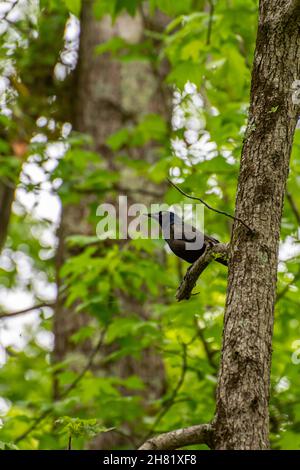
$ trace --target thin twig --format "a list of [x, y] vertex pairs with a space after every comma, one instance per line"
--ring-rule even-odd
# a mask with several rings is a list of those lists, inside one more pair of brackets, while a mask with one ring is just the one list
[[275, 303], [277, 304], [280, 300], [281, 298], [285, 296], [285, 295], [288, 291], [291, 285], [293, 285], [300, 277], [300, 266], [297, 272], [291, 281], [277, 294]]
[[213, 23], [214, 7], [214, 0], [209, 0], [209, 4], [210, 8], [209, 15], [208, 29], [207, 32], [206, 45], [210, 45], [211, 40], [212, 28]]
[[184, 196], [190, 198], [188, 199], [196, 200], [200, 202], [207, 208], [212, 211], [226, 216], [227, 217], [231, 218], [231, 219], [239, 222], [246, 227], [249, 232], [254, 233], [254, 230], [249, 227], [243, 220], [228, 213], [227, 212], [216, 209], [211, 206], [202, 199], [198, 197], [192, 196], [186, 193], [168, 178], [167, 177], [167, 181]]
[[51, 303], [41, 303], [18, 311], [12, 312], [10, 312], [0, 313], [0, 319], [5, 318], [15, 317], [16, 316], [32, 312], [34, 310], [35, 310], [47, 307], [52, 308], [53, 308], [55, 304]]
[[10, 9], [4, 13], [3, 17], [0, 18], [0, 21], [6, 20], [6, 21], [10, 23], [10, 22], [7, 18], [8, 16], [12, 11], [17, 4], [19, 0], [15, 0], [13, 1], [12, 1], [10, 5]]

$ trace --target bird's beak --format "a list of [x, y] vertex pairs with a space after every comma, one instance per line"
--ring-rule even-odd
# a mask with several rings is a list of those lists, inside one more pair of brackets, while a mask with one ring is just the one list
[[157, 221], [159, 221], [159, 214], [157, 213], [152, 213], [147, 214], [149, 218], [151, 218]]

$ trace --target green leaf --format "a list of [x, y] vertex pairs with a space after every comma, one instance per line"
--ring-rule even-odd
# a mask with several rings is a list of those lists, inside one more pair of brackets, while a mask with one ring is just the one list
[[125, 9], [131, 16], [134, 16], [136, 12], [138, 6], [141, 1], [142, 0], [115, 0], [115, 15], [117, 15]]
[[80, 16], [81, 6], [81, 0], [64, 0], [66, 6], [70, 11], [72, 13], [78, 17]]
[[124, 128], [123, 128], [118, 131], [110, 136], [107, 140], [106, 142], [109, 147], [113, 150], [118, 150], [124, 146], [128, 142], [130, 134], [128, 130]]
[[106, 14], [108, 14], [113, 15], [113, 14], [115, 10], [115, 6], [116, 0], [95, 0], [94, 4], [93, 5], [93, 11], [96, 19], [99, 20]]
[[55, 421], [57, 426], [58, 424], [61, 433], [65, 433], [73, 437], [78, 437], [82, 436], [91, 438], [101, 433], [110, 431], [114, 428], [107, 428], [103, 426], [95, 419], [86, 419], [74, 418], [67, 416], [65, 416]]
[[95, 49], [95, 53], [100, 55], [109, 52], [115, 53], [126, 46], [127, 46], [127, 42], [122, 38], [118, 36], [116, 36], [103, 43], [98, 45]]

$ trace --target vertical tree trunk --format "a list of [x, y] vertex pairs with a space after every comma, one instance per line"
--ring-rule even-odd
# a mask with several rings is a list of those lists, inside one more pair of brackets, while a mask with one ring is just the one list
[[0, 253], [2, 250], [6, 240], [10, 217], [12, 205], [14, 198], [14, 191], [15, 193], [14, 183], [11, 183], [11, 187], [4, 182], [0, 180]]
[[300, 78], [300, 32], [299, 28], [300, 14], [300, 1], [260, 0], [259, 21], [252, 79], [249, 119], [242, 155], [236, 202], [236, 216], [244, 220], [255, 232], [250, 234], [238, 221], [234, 224], [231, 243], [228, 286], [224, 324], [222, 356], [218, 382], [216, 419], [214, 425], [215, 436], [214, 440], [216, 449], [269, 449], [269, 414], [268, 410], [274, 303], [275, 298], [281, 217], [292, 143], [300, 105], [293, 103], [293, 82]]
[[[112, 25], [110, 17], [105, 17], [100, 21], [95, 20], [92, 13], [91, 1], [84, 1], [82, 10], [79, 58], [76, 75], [73, 108], [73, 125], [76, 130], [93, 136], [95, 150], [105, 157], [107, 167], [122, 174], [122, 168], [115, 163], [113, 153], [106, 144], [106, 139], [127, 124], [134, 123], [144, 114], [154, 112], [169, 117], [171, 106], [170, 94], [161, 85], [161, 78], [155, 73], [150, 65], [144, 62], [131, 62], [125, 63], [112, 59], [108, 53], [100, 56], [95, 54], [95, 47], [115, 36], [120, 36], [133, 44], [142, 40], [144, 26], [142, 17], [138, 15], [134, 18], [124, 13]], [[144, 360], [139, 362], [130, 357], [123, 358], [117, 365], [113, 372], [125, 376], [137, 373], [145, 382], [147, 396], [154, 398], [160, 396], [164, 387], [164, 369], [160, 358], [152, 351], [147, 351]], [[71, 255], [65, 244], [66, 237], [75, 234], [91, 234], [87, 221], [89, 200], [83, 197], [81, 204], [64, 206], [59, 233], [59, 245], [57, 255], [57, 283], [59, 288], [61, 284], [59, 272], [63, 262]], [[54, 357], [56, 361], [61, 361], [72, 348], [69, 338], [79, 327], [88, 322], [89, 318], [77, 314], [63, 306], [62, 299], [58, 297], [54, 321], [55, 344]], [[135, 312], [142, 316], [146, 315], [146, 311], [133, 300], [121, 297], [121, 303], [123, 312]], [[95, 446], [99, 448], [111, 448], [125, 444], [107, 432]], [[125, 186], [133, 188], [142, 187], [140, 182], [130, 176], [127, 171], [124, 176]], [[149, 145], [136, 153], [137, 158], [151, 158], [153, 146]]]

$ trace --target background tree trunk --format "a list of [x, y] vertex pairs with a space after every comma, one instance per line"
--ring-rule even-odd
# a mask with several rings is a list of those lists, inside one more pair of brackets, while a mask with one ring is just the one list
[[9, 187], [5, 182], [0, 181], [0, 218], [1, 222], [0, 227], [0, 253], [2, 250], [6, 240], [10, 217], [12, 205], [14, 197], [15, 188], [13, 182]]
[[[137, 43], [143, 39], [143, 18], [138, 14], [134, 19], [127, 14], [120, 15], [113, 26], [109, 17], [105, 17], [100, 21], [94, 20], [90, 1], [85, 1], [82, 8], [79, 60], [75, 80], [73, 107], [73, 127], [77, 131], [91, 135], [94, 141], [93, 149], [104, 156], [108, 168], [121, 173], [121, 183], [126, 180], [125, 186], [132, 189], [141, 188], [145, 191], [145, 186], [135, 179], [123, 168], [116, 164], [113, 153], [106, 144], [106, 139], [127, 124], [134, 124], [142, 115], [154, 112], [164, 116], [168, 119], [171, 112], [171, 95], [162, 85], [163, 78], [158, 75], [164, 71], [155, 72], [149, 64], [139, 61], [122, 63], [112, 59], [109, 54], [95, 55], [95, 46], [107, 41], [115, 36], [120, 36], [132, 43]], [[107, 368], [106, 373], [124, 377], [134, 374], [139, 375], [146, 383], [144, 400], [160, 397], [165, 387], [164, 368], [161, 359], [153, 350], [147, 350], [140, 361], [128, 356], [115, 364], [113, 372]], [[83, 196], [80, 204], [63, 206], [59, 237], [59, 245], [57, 253], [57, 284], [59, 288], [62, 282], [59, 273], [61, 266], [71, 253], [65, 243], [66, 237], [76, 234], [91, 235], [91, 229], [87, 222], [89, 200], [89, 196]], [[75, 313], [71, 308], [64, 308], [62, 297], [58, 296], [54, 320], [55, 345], [54, 350], [54, 361], [62, 361], [75, 348], [70, 342], [70, 336], [83, 325], [90, 321], [89, 316]], [[94, 442], [93, 448], [109, 449], [129, 443], [114, 433], [107, 433]], [[123, 314], [135, 312], [144, 317], [149, 315], [144, 307], [120, 294], [116, 294], [120, 299]], [[138, 151], [135, 157], [141, 159], [150, 158], [153, 151], [151, 144]], [[86, 343], [82, 351], [88, 355], [91, 349], [91, 345]], [[55, 395], [58, 397], [57, 382], [55, 388]], [[147, 197], [143, 196], [143, 202], [147, 204]], [[165, 17], [157, 18], [165, 23]], [[132, 197], [129, 203], [134, 201]]]
[[300, 77], [300, 33], [299, 28], [300, 10], [299, 1], [260, 0], [258, 32], [252, 77], [250, 114], [242, 155], [236, 202], [236, 216], [242, 219], [254, 230], [254, 234], [248, 233], [242, 225], [235, 222], [232, 234], [227, 297], [224, 324], [222, 356], [218, 382], [216, 419], [215, 424], [215, 449], [269, 449], [269, 412], [268, 408], [272, 344], [273, 316], [276, 287], [279, 241], [282, 209], [286, 182], [289, 170], [289, 161], [295, 128], [300, 106], [293, 103], [292, 83]]

